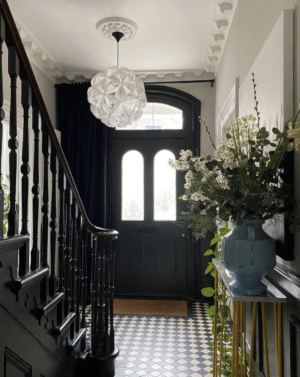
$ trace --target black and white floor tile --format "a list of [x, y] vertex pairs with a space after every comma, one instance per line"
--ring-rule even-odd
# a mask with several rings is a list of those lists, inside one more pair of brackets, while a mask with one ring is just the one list
[[212, 323], [206, 313], [209, 304], [201, 303], [195, 303], [193, 309], [193, 318], [183, 317], [127, 315], [116, 315], [114, 320], [115, 328], [115, 343], [119, 347], [120, 353], [116, 360], [116, 377], [202, 377], [211, 376], [210, 371], [212, 370], [213, 354], [210, 344], [212, 340], [211, 329]]

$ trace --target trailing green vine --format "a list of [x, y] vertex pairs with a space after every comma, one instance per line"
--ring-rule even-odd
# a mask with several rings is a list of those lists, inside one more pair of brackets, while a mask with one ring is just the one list
[[[221, 280], [218, 285], [217, 300], [218, 303], [217, 308], [217, 323], [215, 323], [215, 305], [210, 306], [207, 311], [207, 313], [213, 323], [212, 329], [212, 333], [214, 336], [216, 328], [217, 334], [217, 348], [218, 352], [217, 361], [217, 369], [219, 374], [221, 371], [222, 376], [232, 377], [232, 358], [231, 335], [229, 329], [228, 323], [231, 317], [230, 308], [227, 304], [229, 297], [227, 296], [223, 300], [223, 292], [224, 284]], [[215, 250], [211, 249], [207, 250], [204, 254], [206, 256], [213, 256], [218, 259], [220, 259], [221, 253], [221, 241], [223, 236], [227, 234], [230, 230], [226, 222], [225, 226], [219, 229], [218, 233], [215, 233], [214, 237], [211, 241], [210, 245], [212, 246], [216, 245]], [[215, 289], [212, 287], [206, 287], [201, 290], [202, 294], [206, 297], [210, 298], [215, 296]], [[208, 266], [205, 271], [205, 274], [210, 274], [214, 279], [216, 275], [214, 263], [212, 262], [208, 262]], [[212, 341], [211, 345], [214, 349], [214, 341]], [[223, 336], [222, 333], [222, 327], [223, 329]], [[209, 372], [213, 374], [213, 371]]]

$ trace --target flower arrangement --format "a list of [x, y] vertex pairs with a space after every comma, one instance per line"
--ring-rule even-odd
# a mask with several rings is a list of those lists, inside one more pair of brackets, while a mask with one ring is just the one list
[[212, 144], [215, 149], [214, 156], [200, 157], [194, 156], [190, 150], [182, 151], [178, 160], [170, 161], [171, 166], [180, 171], [186, 172], [185, 179], [185, 193], [180, 199], [189, 202], [188, 211], [183, 213], [193, 231], [196, 238], [204, 237], [208, 231], [214, 232], [217, 224], [221, 225], [226, 223], [230, 218], [239, 225], [246, 219], [275, 219], [282, 214], [289, 222], [290, 231], [294, 233], [300, 224], [300, 220], [294, 217], [294, 208], [296, 204], [292, 191], [292, 187], [282, 180], [282, 163], [288, 153], [294, 150], [300, 153], [300, 106], [298, 108], [295, 116], [286, 123], [282, 131], [277, 128], [272, 129], [272, 139], [265, 127], [261, 127], [256, 96], [256, 85], [253, 77], [255, 106], [256, 116], [248, 115], [237, 119], [229, 128], [227, 135], [227, 141], [216, 147], [203, 120], [199, 118], [200, 122], [205, 128]]

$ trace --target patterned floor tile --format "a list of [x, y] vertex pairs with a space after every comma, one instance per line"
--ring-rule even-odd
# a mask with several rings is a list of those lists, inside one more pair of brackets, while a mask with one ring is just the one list
[[116, 315], [114, 320], [115, 326], [115, 340], [120, 351], [120, 355], [116, 360], [116, 373], [115, 377], [137, 376], [138, 377], [202, 377], [209, 376], [208, 370], [212, 369], [212, 349], [209, 344], [212, 340], [211, 330], [212, 324], [206, 313], [208, 306], [206, 303], [194, 303], [193, 310], [193, 318], [181, 317], [121, 315]]

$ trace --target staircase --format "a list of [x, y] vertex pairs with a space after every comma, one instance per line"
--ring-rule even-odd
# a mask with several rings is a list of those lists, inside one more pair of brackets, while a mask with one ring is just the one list
[[[0, 174], [2, 170], [1, 154], [2, 150], [4, 111], [3, 75], [8, 75], [10, 82], [9, 139], [8, 143], [10, 190], [7, 235], [3, 236], [3, 222], [0, 226], [0, 376], [10, 377], [23, 376], [29, 377], [100, 376], [115, 376], [115, 359], [119, 352], [114, 343], [113, 307], [114, 283], [114, 260], [113, 241], [119, 236], [116, 231], [96, 227], [89, 221], [48, 113], [6, 0], [1, 0], [0, 7]], [[21, 105], [23, 109], [23, 138], [19, 141], [17, 134], [17, 91], [21, 89]], [[3, 72], [3, 48], [6, 44], [8, 51], [8, 72]], [[4, 216], [4, 192], [0, 182], [0, 217]], [[86, 305], [91, 305], [91, 323], [86, 323]], [[18, 152], [23, 158], [19, 167], [17, 161]], [[91, 256], [91, 266], [88, 265], [88, 252]], [[20, 186], [20, 195], [17, 203], [17, 190]], [[30, 141], [31, 127], [34, 137]], [[33, 154], [33, 165], [29, 164]]]

